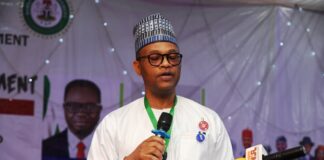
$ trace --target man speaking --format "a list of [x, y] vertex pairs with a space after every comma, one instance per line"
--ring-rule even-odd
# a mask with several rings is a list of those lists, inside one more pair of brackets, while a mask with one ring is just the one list
[[[99, 125], [94, 134], [87, 160], [161, 160], [162, 158], [170, 160], [233, 160], [232, 146], [224, 124], [216, 112], [189, 99], [176, 95], [176, 86], [180, 78], [182, 55], [177, 44], [176, 38], [170, 21], [159, 14], [153, 14], [141, 20], [134, 28], [135, 46], [136, 58], [133, 63], [133, 67], [137, 75], [141, 76], [144, 82], [145, 90], [145, 96], [134, 101], [129, 104], [114, 111], [107, 115]], [[166, 112], [172, 115], [172, 123], [168, 133], [170, 139], [164, 139], [159, 136], [155, 136], [151, 131], [157, 129], [157, 122], [162, 112]], [[167, 157], [163, 156], [166, 151]]]

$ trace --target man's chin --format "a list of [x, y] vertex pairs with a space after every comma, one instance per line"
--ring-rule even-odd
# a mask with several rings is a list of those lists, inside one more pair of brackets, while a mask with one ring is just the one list
[[160, 83], [159, 88], [159, 90], [163, 91], [167, 91], [174, 90], [176, 86], [176, 83], [174, 82], [167, 82], [163, 83]]
[[87, 128], [83, 128], [85, 127], [81, 128], [75, 128], [75, 130], [71, 132], [73, 132], [78, 138], [80, 136], [85, 138], [87, 136], [91, 133], [91, 130]]
[[157, 90], [157, 94], [162, 95], [168, 95], [174, 92], [175, 90], [175, 88], [173, 87], [161, 87]]

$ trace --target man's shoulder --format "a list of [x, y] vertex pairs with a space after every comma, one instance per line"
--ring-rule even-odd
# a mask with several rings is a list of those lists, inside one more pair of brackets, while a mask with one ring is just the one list
[[54, 135], [42, 141], [42, 159], [53, 159], [68, 158], [68, 150], [67, 133], [67, 129], [64, 131]]
[[179, 104], [179, 109], [181, 113], [182, 114], [187, 115], [191, 115], [199, 118], [204, 117], [204, 118], [214, 122], [218, 123], [222, 122], [221, 118], [218, 114], [217, 112], [210, 108], [198, 103], [198, 102], [195, 101], [184, 97], [178, 96]]
[[139, 98], [123, 106], [112, 111], [106, 115], [104, 119], [116, 118], [120, 118], [124, 116], [122, 115], [133, 114], [137, 111], [141, 109], [144, 109], [144, 98], [142, 97], [140, 98]]
[[139, 98], [119, 108], [111, 112], [113, 114], [117, 114], [121, 112], [125, 112], [129, 110], [135, 110], [143, 107], [144, 105], [144, 98], [142, 97], [140, 98]]
[[191, 99], [184, 97], [180, 96], [176, 96], [178, 97], [178, 99], [180, 106], [183, 106], [184, 108], [192, 110], [206, 113], [211, 114], [218, 114], [215, 111], [210, 108], [199, 103]]
[[49, 145], [55, 143], [62, 143], [62, 141], [67, 141], [67, 129], [65, 129], [65, 130], [52, 136], [47, 138], [48, 139], [43, 140], [43, 145]]

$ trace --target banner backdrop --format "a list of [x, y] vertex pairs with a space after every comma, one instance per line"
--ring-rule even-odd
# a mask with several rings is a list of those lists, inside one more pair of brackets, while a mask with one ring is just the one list
[[181, 52], [184, 56], [182, 64], [182, 76], [177, 89], [178, 94], [192, 99], [216, 111], [222, 118], [233, 142], [233, 147], [237, 158], [241, 149], [241, 132], [245, 127], [254, 131], [254, 144], [260, 143], [271, 146], [273, 152], [276, 137], [282, 135], [287, 136], [289, 148], [298, 145], [303, 136], [310, 136], [315, 145], [324, 144], [324, 47], [323, 43], [324, 33], [324, 13], [305, 10], [301, 8], [287, 8], [276, 6], [224, 6], [204, 5], [200, 2], [184, 3], [176, 1], [110, 0], [1, 0], [0, 5], [0, 160], [23, 159], [37, 160], [41, 158], [42, 141], [47, 138], [63, 131], [67, 128], [63, 107], [65, 86], [71, 81], [77, 79], [86, 79], [95, 83], [100, 87], [103, 110], [100, 115], [100, 119], [113, 110], [144, 95], [142, 80], [133, 72], [132, 65], [135, 55], [132, 33], [133, 26], [143, 17], [158, 12], [166, 17], [173, 23]]

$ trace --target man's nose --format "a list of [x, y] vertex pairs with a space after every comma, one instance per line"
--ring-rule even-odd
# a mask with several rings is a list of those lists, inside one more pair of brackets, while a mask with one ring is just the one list
[[162, 60], [161, 66], [171, 66], [171, 64], [169, 63], [167, 55], [163, 55]]

